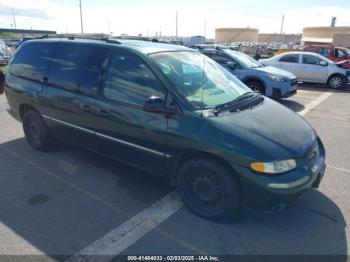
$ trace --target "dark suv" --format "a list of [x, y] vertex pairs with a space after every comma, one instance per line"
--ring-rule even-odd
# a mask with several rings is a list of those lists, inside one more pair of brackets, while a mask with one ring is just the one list
[[91, 40], [72, 38], [60, 39], [33, 40], [22, 44], [10, 64], [6, 79], [5, 88], [9, 106], [9, 113], [22, 122], [25, 135], [29, 143], [34, 149], [43, 150], [52, 145], [52, 139], [68, 142], [143, 169], [156, 174], [169, 177], [186, 205], [197, 214], [210, 218], [233, 214], [242, 206], [270, 208], [292, 201], [309, 188], [318, 186], [325, 170], [325, 152], [321, 141], [311, 126], [297, 114], [270, 99], [252, 91], [214, 61], [197, 51], [174, 45], [131, 40]]

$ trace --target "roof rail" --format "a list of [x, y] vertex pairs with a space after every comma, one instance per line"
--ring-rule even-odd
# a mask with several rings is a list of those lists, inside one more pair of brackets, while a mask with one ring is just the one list
[[149, 42], [164, 43], [169, 44], [169, 42], [160, 40], [156, 38], [147, 37], [137, 36], [116, 36], [118, 37], [114, 37], [110, 39], [119, 39], [132, 40], [149, 41]]
[[104, 41], [108, 43], [121, 44], [119, 41], [112, 39], [114, 38], [109, 38], [108, 35], [100, 34], [83, 35], [79, 34], [63, 34], [59, 35], [46, 35], [40, 38], [66, 38], [70, 40], [81, 39], [93, 40], [97, 40]]

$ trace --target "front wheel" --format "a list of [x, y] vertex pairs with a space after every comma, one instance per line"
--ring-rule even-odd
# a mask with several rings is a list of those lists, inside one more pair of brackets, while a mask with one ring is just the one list
[[194, 159], [183, 164], [178, 173], [177, 180], [177, 189], [180, 196], [186, 206], [195, 213], [200, 216], [211, 219], [215, 219], [235, 215], [239, 209], [240, 205], [240, 190], [237, 182], [230, 171], [225, 168], [218, 162], [207, 159]]
[[328, 86], [333, 89], [338, 89], [344, 87], [346, 83], [345, 78], [340, 75], [334, 75], [330, 77], [328, 81]]
[[246, 82], [246, 84], [252, 91], [257, 92], [263, 95], [265, 94], [265, 90], [263, 85], [260, 82], [254, 80]]
[[36, 150], [44, 150], [48, 149], [51, 144], [51, 138], [47, 127], [45, 123], [41, 117], [37, 112], [33, 110], [28, 110], [30, 111], [25, 112], [23, 118], [23, 128], [25, 135], [26, 138], [29, 144]]

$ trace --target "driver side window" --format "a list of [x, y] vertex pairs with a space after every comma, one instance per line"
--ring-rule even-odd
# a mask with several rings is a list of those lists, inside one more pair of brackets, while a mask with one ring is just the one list
[[305, 64], [315, 65], [319, 65], [321, 61], [319, 58], [313, 56], [307, 55], [303, 55], [302, 59], [302, 63]]
[[114, 53], [111, 58], [106, 74], [104, 83], [103, 94], [104, 97], [110, 99], [134, 105], [141, 106], [145, 103], [146, 99], [152, 96], [156, 96], [164, 99], [165, 93], [162, 85], [151, 69], [138, 57], [130, 54]]

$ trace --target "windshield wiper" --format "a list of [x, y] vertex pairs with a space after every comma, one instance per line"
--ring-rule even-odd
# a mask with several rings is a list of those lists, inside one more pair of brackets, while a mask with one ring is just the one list
[[227, 103], [222, 104], [215, 107], [214, 110], [214, 114], [217, 115], [222, 111], [230, 108], [234, 105], [242, 101], [250, 98], [258, 94], [257, 92], [250, 91], [241, 95], [235, 99]]

